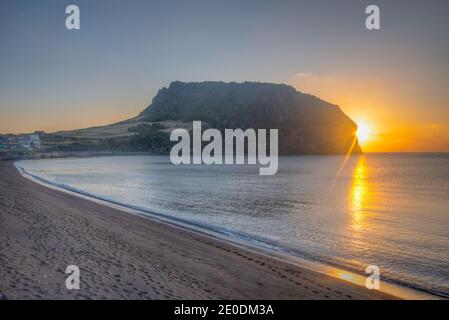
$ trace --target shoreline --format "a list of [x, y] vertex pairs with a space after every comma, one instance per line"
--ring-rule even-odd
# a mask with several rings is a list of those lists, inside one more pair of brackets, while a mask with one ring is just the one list
[[[45, 187], [56, 190], [125, 212], [131, 214], [156, 221], [203, 235], [221, 240], [239, 247], [245, 250], [254, 251], [260, 254], [267, 255], [272, 258], [297, 265], [304, 268], [344, 280], [363, 287], [365, 286], [366, 276], [355, 271], [339, 266], [333, 265], [317, 260], [312, 259], [295, 254], [287, 250], [283, 250], [275, 244], [266, 243], [263, 239], [254, 239], [244, 235], [237, 234], [231, 230], [198, 224], [179, 218], [169, 216], [165, 214], [157, 213], [137, 207], [128, 205], [109, 199], [96, 196], [86, 192], [63, 185], [58, 185], [41, 177], [33, 175], [20, 166], [15, 161], [14, 165], [21, 175], [26, 178]], [[445, 299], [445, 297], [423, 290], [392, 282], [388, 280], [382, 280], [382, 287], [380, 291], [394, 296], [401, 299]]]
[[[43, 298], [70, 299], [270, 299], [394, 299], [398, 296], [371, 290], [331, 276], [311, 270], [297, 261], [292, 260], [227, 240], [136, 214], [132, 215], [122, 208], [116, 208], [46, 187], [24, 178], [11, 162], [0, 162], [2, 198], [0, 204], [0, 218], [2, 223], [1, 242], [6, 244], [0, 251], [0, 260], [7, 265], [0, 270], [1, 275], [0, 292], [10, 299], [39, 299]], [[82, 252], [84, 267], [80, 266], [82, 284], [83, 270], [87, 270], [92, 281], [86, 284], [88, 292], [67, 290], [64, 286], [64, 269], [68, 262], [52, 269], [52, 261], [71, 260], [64, 252]], [[42, 273], [45, 277], [38, 282], [47, 285], [36, 286], [34, 292], [16, 284], [23, 282], [18, 275]], [[44, 229], [45, 237], [31, 230], [31, 236], [24, 230], [37, 227], [23, 222], [39, 218], [38, 229]], [[60, 253], [48, 261], [42, 261], [41, 250], [46, 252], [48, 257], [55, 251]], [[28, 247], [18, 239], [24, 237], [35, 241]], [[128, 280], [125, 285], [119, 280], [124, 271]], [[14, 216], [22, 217], [21, 228], [14, 221]], [[156, 281], [158, 287], [151, 285], [155, 277], [166, 279]], [[36, 266], [30, 261], [38, 257], [41, 262]], [[92, 270], [93, 266], [101, 266], [102, 273]], [[65, 235], [50, 229], [66, 229]], [[28, 193], [33, 196], [25, 199], [18, 198]], [[67, 238], [79, 240], [74, 243], [67, 243]], [[48, 271], [42, 272], [40, 265], [47, 266]], [[158, 263], [151, 262], [153, 257], [158, 257]], [[116, 269], [117, 274], [111, 275], [111, 269]], [[132, 270], [132, 278], [125, 270]], [[102, 255], [110, 256], [106, 262]], [[51, 240], [51, 247], [45, 240]], [[10, 261], [13, 254], [15, 263]], [[92, 228], [100, 231], [92, 233]]]
[[5, 152], [5, 156], [0, 153], [0, 161], [10, 161], [33, 160], [53, 159], [76, 158], [88, 158], [93, 157], [116, 156], [139, 155], [166, 155], [163, 153], [154, 153], [143, 151], [117, 151], [109, 150], [107, 151], [57, 151], [37, 152], [33, 152], [20, 155], [16, 152]]

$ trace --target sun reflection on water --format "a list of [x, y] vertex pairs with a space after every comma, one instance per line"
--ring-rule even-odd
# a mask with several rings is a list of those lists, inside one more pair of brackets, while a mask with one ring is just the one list
[[360, 157], [357, 163], [353, 173], [353, 179], [350, 191], [350, 200], [349, 198], [350, 211], [352, 215], [352, 227], [356, 229], [360, 229], [365, 227], [365, 212], [368, 190], [368, 185], [366, 177], [367, 173], [367, 168], [364, 157]]

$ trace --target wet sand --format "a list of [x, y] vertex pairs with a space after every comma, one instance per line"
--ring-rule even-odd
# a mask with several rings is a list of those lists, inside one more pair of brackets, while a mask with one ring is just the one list
[[[0, 296], [9, 299], [391, 299], [395, 297], [375, 291], [286, 262], [240, 247], [219, 239], [128, 213], [42, 186], [22, 177], [11, 162], [0, 162]], [[77, 265], [80, 270], [80, 290], [67, 290], [65, 284], [66, 277], [65, 270], [68, 265]]]

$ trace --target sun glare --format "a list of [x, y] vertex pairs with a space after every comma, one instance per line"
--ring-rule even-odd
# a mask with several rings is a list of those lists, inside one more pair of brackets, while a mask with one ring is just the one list
[[358, 128], [356, 134], [357, 137], [359, 142], [362, 143], [366, 142], [370, 134], [370, 127], [364, 123], [358, 123]]

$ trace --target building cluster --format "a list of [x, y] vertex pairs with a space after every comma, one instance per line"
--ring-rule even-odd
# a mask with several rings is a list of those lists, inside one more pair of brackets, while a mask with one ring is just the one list
[[41, 141], [39, 135], [35, 134], [29, 135], [10, 135], [0, 136], [0, 151], [29, 151], [36, 150], [41, 148]]

